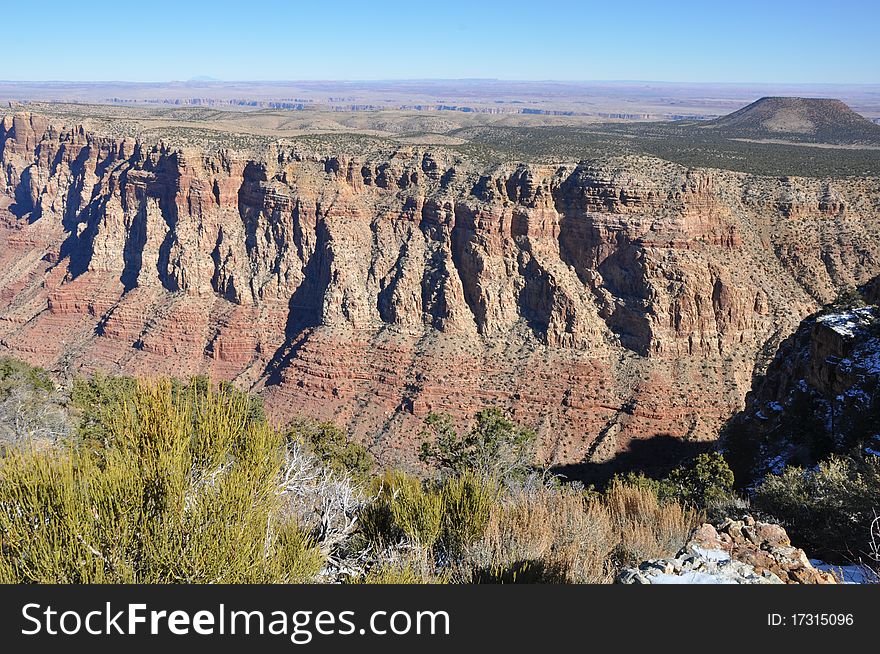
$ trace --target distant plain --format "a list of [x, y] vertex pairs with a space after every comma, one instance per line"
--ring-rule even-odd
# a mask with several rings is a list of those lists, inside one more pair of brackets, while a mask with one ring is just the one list
[[650, 82], [510, 82], [495, 80], [427, 80], [383, 82], [230, 82], [200, 81], [161, 83], [0, 82], [0, 99], [14, 110], [20, 108], [83, 123], [96, 131], [207, 149], [226, 148], [254, 153], [274, 143], [289, 142], [317, 150], [367, 152], [411, 145], [449, 148], [468, 158], [486, 161], [568, 162], [622, 156], [652, 156], [691, 167], [711, 167], [764, 175], [853, 176], [880, 174], [880, 143], [843, 144], [756, 138], [706, 128], [712, 120], [738, 110], [765, 95], [838, 98], [870, 121], [880, 122], [880, 85], [775, 85], [681, 84]]

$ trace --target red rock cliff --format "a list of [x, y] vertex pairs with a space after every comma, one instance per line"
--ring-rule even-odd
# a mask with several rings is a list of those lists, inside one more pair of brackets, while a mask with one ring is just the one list
[[505, 406], [519, 421], [539, 428], [545, 457], [556, 462], [609, 459], [635, 439], [663, 434], [700, 439], [713, 438], [721, 421], [741, 406], [756, 361], [839, 286], [861, 282], [880, 271], [880, 185], [877, 180], [770, 179], [714, 170], [691, 171], [657, 159], [633, 158], [587, 164], [482, 166], [442, 149], [407, 148], [368, 155], [315, 155], [289, 145], [254, 158], [226, 151], [214, 154], [99, 136], [78, 127], [55, 126], [37, 115], [15, 114], [0, 123], [0, 297], [0, 342], [7, 351], [62, 372], [101, 370], [141, 375], [206, 373], [261, 392], [278, 420], [297, 412], [335, 420], [384, 458], [411, 457], [421, 417], [433, 410], [464, 416], [489, 403]]

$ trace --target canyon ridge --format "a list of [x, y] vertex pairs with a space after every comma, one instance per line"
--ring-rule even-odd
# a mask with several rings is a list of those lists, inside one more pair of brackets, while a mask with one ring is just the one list
[[[642, 442], [669, 438], [696, 443], [714, 440], [725, 421], [742, 407], [753, 380], [804, 318], [845, 290], [880, 274], [880, 181], [875, 126], [866, 120], [853, 140], [795, 145], [749, 143], [747, 137], [766, 134], [741, 117], [722, 123], [725, 146], [707, 163], [685, 158], [705, 145], [712, 126], [655, 125], [682, 155], [659, 154], [644, 126], [629, 136], [621, 125], [523, 126], [462, 125], [439, 114], [374, 114], [369, 124], [315, 127], [328, 117], [316, 113], [312, 126], [287, 133], [271, 112], [257, 125], [252, 114], [188, 109], [106, 115], [86, 107], [46, 104], [11, 108], [0, 123], [0, 349], [65, 377], [98, 371], [143, 376], [204, 374], [259, 393], [278, 423], [302, 414], [337, 423], [384, 462], [414, 462], [422, 422], [430, 412], [447, 412], [463, 422], [482, 407], [497, 406], [539, 433], [540, 457], [549, 464], [606, 463]], [[772, 102], [758, 107], [760, 120], [789, 133], [840, 134], [823, 124], [811, 131], [798, 116], [820, 117], [845, 130], [854, 119], [835, 123], [836, 107]], [[590, 136], [580, 156], [551, 148], [555, 137], [573, 144], [573, 133]], [[513, 148], [505, 130], [518, 130], [524, 141], [550, 144], [540, 152]], [[603, 140], [610, 131], [622, 145], [618, 151]], [[858, 174], [835, 170], [842, 159]], [[717, 163], [729, 151], [731, 165]]]

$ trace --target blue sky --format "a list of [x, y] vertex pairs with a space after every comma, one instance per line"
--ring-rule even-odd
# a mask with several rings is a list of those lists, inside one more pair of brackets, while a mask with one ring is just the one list
[[679, 2], [538, 0], [497, 2], [480, 0], [323, 2], [268, 1], [208, 2], [153, 0], [126, 2], [36, 0], [6, 3], [3, 10], [3, 46], [5, 63], [0, 78], [15, 80], [100, 80], [155, 81], [183, 80], [205, 75], [225, 80], [389, 79], [485, 77], [526, 80], [648, 80], [690, 82], [880, 83], [880, 0], [796, 1], [708, 0]]

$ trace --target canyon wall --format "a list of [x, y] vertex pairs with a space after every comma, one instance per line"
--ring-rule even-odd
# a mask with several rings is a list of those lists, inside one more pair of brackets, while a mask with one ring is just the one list
[[[747, 395], [745, 408], [730, 420], [725, 431], [723, 444], [738, 481], [744, 486], [757, 483], [770, 473], [778, 473], [787, 465], [810, 469], [834, 453], [848, 454], [861, 449], [867, 454], [880, 455], [880, 309], [875, 304], [864, 306], [857, 302], [850, 306], [830, 306], [804, 320], [796, 331], [783, 341], [766, 370], [755, 378], [752, 389]], [[876, 278], [864, 290], [865, 300], [876, 302], [875, 290], [880, 278]]]
[[318, 153], [300, 144], [275, 145], [260, 153], [207, 152], [110, 137], [21, 112], [3, 119], [0, 130], [0, 349], [65, 375], [99, 370], [148, 376], [206, 374], [261, 393], [278, 422], [302, 413], [344, 425], [383, 461], [412, 460], [422, 419], [431, 411], [447, 411], [463, 418], [486, 405], [499, 405], [541, 434], [541, 455], [549, 462], [608, 461], [636, 440], [666, 435], [695, 440], [713, 439], [721, 423], [742, 404], [754, 370], [817, 304], [880, 272], [880, 180], [764, 178], [717, 170], [688, 170], [662, 160], [638, 157], [560, 165], [483, 164], [448, 149], [424, 146]]

